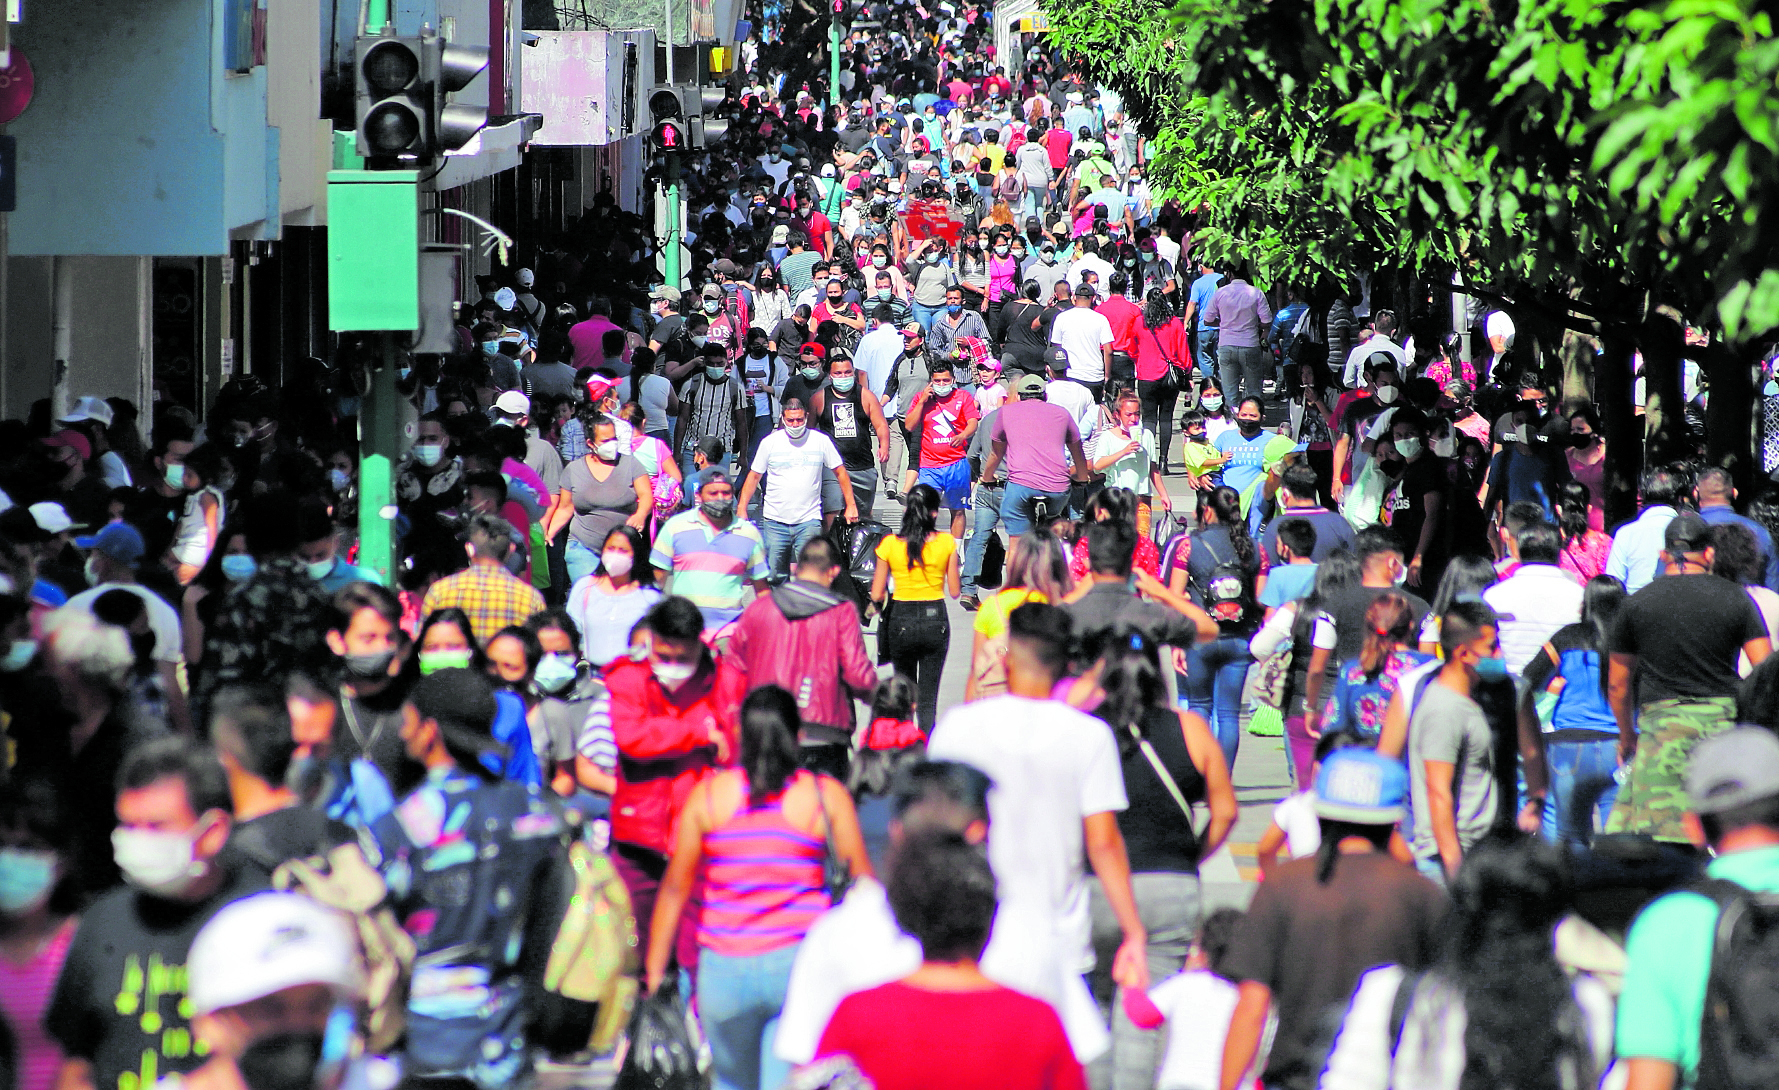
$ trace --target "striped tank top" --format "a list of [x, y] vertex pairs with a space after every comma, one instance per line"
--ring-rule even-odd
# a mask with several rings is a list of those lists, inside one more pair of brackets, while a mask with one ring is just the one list
[[[704, 902], [699, 931], [699, 945], [723, 957], [755, 956], [799, 943], [818, 916], [830, 906], [823, 879], [824, 839], [791, 826], [783, 813], [783, 791], [758, 806], [746, 805], [727, 822], [704, 837], [705, 873]], [[811, 778], [811, 773], [799, 772], [792, 783]]]

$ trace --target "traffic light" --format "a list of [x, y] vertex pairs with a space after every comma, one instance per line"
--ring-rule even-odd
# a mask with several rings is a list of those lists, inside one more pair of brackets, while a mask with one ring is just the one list
[[488, 49], [451, 44], [436, 35], [402, 36], [386, 34], [360, 36], [355, 47], [355, 72], [358, 151], [372, 168], [398, 166], [412, 169], [445, 153], [461, 148], [487, 123], [486, 107], [452, 104], [447, 97], [465, 86], [488, 64]]
[[680, 89], [665, 84], [651, 88], [648, 101], [651, 118], [650, 142], [657, 151], [676, 153], [691, 150], [688, 125], [680, 96]]
[[407, 160], [410, 167], [426, 153], [430, 113], [433, 103], [422, 76], [424, 47], [422, 37], [414, 36], [377, 35], [358, 37], [355, 52], [356, 113], [358, 153], [369, 161]]
[[729, 121], [717, 114], [729, 99], [726, 87], [709, 87], [685, 88], [685, 92], [689, 98], [695, 98], [698, 108], [691, 120], [691, 138], [693, 148], [703, 149], [723, 139], [729, 127]]
[[447, 96], [462, 89], [487, 67], [491, 54], [487, 48], [454, 44], [436, 36], [427, 38], [425, 79], [433, 88], [434, 118], [432, 152], [439, 154], [460, 149], [487, 124], [488, 112], [486, 106], [450, 103]]

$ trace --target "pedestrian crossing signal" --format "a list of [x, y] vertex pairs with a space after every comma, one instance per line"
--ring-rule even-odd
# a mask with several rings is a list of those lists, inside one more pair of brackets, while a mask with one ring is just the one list
[[652, 142], [659, 151], [672, 152], [688, 150], [686, 134], [682, 123], [677, 120], [666, 120], [656, 123], [652, 133]]

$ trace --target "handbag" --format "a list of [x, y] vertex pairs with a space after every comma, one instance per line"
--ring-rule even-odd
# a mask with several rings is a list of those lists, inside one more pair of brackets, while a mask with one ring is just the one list
[[818, 806], [822, 815], [824, 828], [823, 882], [830, 899], [831, 905], [840, 905], [855, 881], [849, 863], [840, 857], [835, 848], [832, 834], [833, 826], [828, 814], [825, 797], [821, 790], [818, 776], [816, 787]]
[[1155, 329], [1149, 327], [1148, 331], [1164, 361], [1168, 366], [1166, 378], [1173, 381], [1177, 387], [1182, 383], [1189, 381], [1192, 369], [1190, 363], [1183, 364], [1168, 354], [1160, 341]]
[[697, 1090], [707, 1085], [706, 1075], [711, 1065], [710, 1050], [696, 1017], [679, 994], [675, 976], [668, 976], [654, 995], [643, 997], [637, 1002], [628, 1031], [629, 1046], [614, 1085], [615, 1090]]

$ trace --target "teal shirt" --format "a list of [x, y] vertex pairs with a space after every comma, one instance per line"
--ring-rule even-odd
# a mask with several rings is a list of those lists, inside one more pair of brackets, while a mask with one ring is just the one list
[[336, 554], [333, 567], [327, 575], [318, 581], [326, 592], [330, 594], [335, 593], [350, 583], [356, 581], [363, 581], [381, 585], [382, 581], [374, 571], [350, 564], [341, 556]]
[[[1627, 936], [1628, 965], [1617, 1012], [1616, 1051], [1620, 1057], [1660, 1059], [1675, 1064], [1682, 1073], [1681, 1086], [1693, 1085], [1700, 1056], [1699, 1035], [1718, 912], [1715, 902], [1698, 893], [1678, 892], [1656, 899], [1638, 916]], [[1706, 870], [1711, 877], [1730, 880], [1758, 892], [1779, 891], [1779, 846], [1729, 854], [1712, 861]]]

